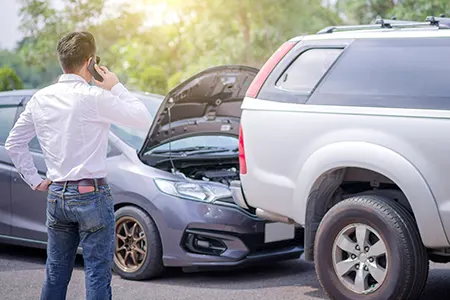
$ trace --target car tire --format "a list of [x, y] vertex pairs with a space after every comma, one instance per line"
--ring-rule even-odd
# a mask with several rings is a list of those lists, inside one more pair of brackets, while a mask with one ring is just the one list
[[[349, 198], [337, 204], [328, 211], [320, 223], [315, 240], [314, 253], [316, 272], [321, 285], [330, 298], [342, 300], [349, 299], [355, 300], [362, 299], [366, 300], [373, 299], [417, 299], [423, 290], [427, 280], [429, 268], [429, 261], [426, 250], [421, 240], [417, 226], [411, 214], [403, 206], [392, 200], [374, 195], [368, 195]], [[360, 249], [363, 244], [365, 249]]]
[[[115, 212], [116, 228], [116, 246], [114, 256], [114, 264], [113, 269], [121, 278], [129, 280], [144, 280], [156, 278], [162, 275], [165, 269], [162, 259], [162, 246], [159, 232], [154, 222], [150, 216], [142, 210], [133, 206], [126, 206], [119, 209]], [[123, 240], [127, 234], [124, 232], [128, 232], [128, 240]], [[141, 252], [144, 251], [145, 255]]]

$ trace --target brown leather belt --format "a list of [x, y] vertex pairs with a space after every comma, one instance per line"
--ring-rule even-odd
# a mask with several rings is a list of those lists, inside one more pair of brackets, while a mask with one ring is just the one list
[[[66, 181], [52, 182], [52, 184], [61, 185], [65, 185], [63, 184], [70, 185], [91, 186], [95, 186], [95, 179], [79, 179], [81, 180], [70, 181]], [[97, 185], [106, 185], [107, 183], [107, 182], [106, 178], [98, 178], [97, 181]]]

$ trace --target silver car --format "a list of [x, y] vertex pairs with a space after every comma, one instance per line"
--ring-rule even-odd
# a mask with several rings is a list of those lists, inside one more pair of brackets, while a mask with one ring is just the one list
[[[238, 140], [240, 117], [240, 106], [248, 87], [258, 70], [240, 66], [222, 66], [203, 71], [178, 86], [165, 97], [143, 93], [135, 93], [146, 105], [155, 119], [148, 132], [112, 125], [107, 156], [108, 178], [115, 199], [116, 231], [116, 246], [114, 270], [123, 278], [137, 280], [153, 278], [161, 275], [165, 267], [229, 267], [240, 266], [259, 261], [273, 261], [299, 258], [303, 251], [303, 230], [293, 225], [265, 221], [256, 216], [254, 212], [245, 210], [233, 203], [228, 183], [239, 178]], [[32, 191], [20, 177], [4, 149], [0, 144], [0, 182], [2, 193], [0, 200], [0, 241], [30, 246], [45, 247], [46, 235], [45, 218], [46, 194]], [[35, 91], [0, 92], [0, 143], [4, 142], [14, 122]], [[46, 168], [38, 143], [35, 138], [30, 143], [36, 165], [40, 173], [45, 177]]]
[[305, 229], [305, 261], [314, 261], [318, 279], [330, 299], [344, 300], [355, 299], [419, 299], [428, 279], [429, 262], [450, 263], [450, 187], [449, 183], [450, 75], [450, 18], [428, 16], [424, 22], [379, 19], [373, 24], [328, 27], [315, 34], [295, 37], [285, 42], [265, 64], [248, 89], [242, 108], [240, 144], [241, 180], [231, 183], [234, 200], [244, 208], [256, 209], [256, 214], [267, 219], [301, 224]]

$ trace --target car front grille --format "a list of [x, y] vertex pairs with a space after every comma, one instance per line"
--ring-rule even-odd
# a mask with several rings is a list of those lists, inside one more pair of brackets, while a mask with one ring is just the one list
[[241, 235], [238, 237], [242, 240], [249, 250], [249, 255], [253, 255], [266, 252], [271, 251], [296, 247], [303, 247], [304, 243], [304, 229], [301, 227], [297, 227], [295, 233], [294, 239], [267, 243], [264, 242], [264, 233], [259, 234], [255, 235], [255, 234]]

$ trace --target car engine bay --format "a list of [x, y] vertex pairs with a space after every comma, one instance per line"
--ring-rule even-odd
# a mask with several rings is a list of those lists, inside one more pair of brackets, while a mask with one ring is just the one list
[[171, 172], [174, 167], [176, 172], [181, 173], [186, 177], [191, 179], [216, 182], [224, 184], [228, 186], [230, 185], [231, 181], [239, 180], [239, 164], [237, 155], [222, 157], [207, 157], [203, 156], [194, 158], [194, 157], [187, 158], [177, 157], [172, 158], [172, 162], [168, 159], [160, 160], [153, 164], [153, 167], [166, 171]]
[[198, 180], [211, 181], [221, 183], [229, 186], [231, 182], [235, 180], [239, 180], [239, 171], [235, 167], [219, 169], [209, 169], [199, 167], [201, 168], [195, 168], [189, 171], [185, 170], [184, 173], [187, 177]]

